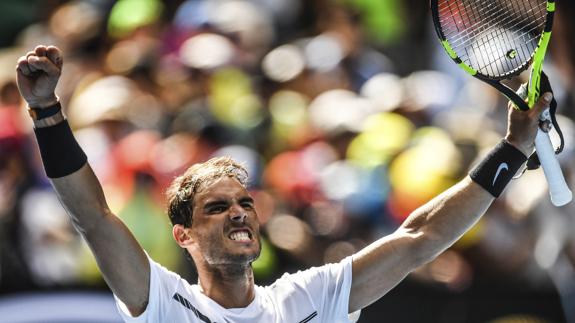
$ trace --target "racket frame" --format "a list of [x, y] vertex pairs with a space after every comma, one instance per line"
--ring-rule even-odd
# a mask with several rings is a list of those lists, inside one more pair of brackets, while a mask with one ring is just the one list
[[[494, 87], [508, 98], [519, 109], [523, 111], [529, 110], [539, 98], [540, 84], [540, 78], [543, 60], [549, 43], [554, 18], [555, 6], [555, 0], [547, 0], [547, 11], [543, 33], [539, 39], [537, 47], [532, 55], [531, 59], [527, 61], [522, 65], [511, 72], [498, 77], [484, 75], [474, 68], [466, 64], [458, 55], [447, 40], [439, 20], [439, 11], [438, 0], [430, 0], [430, 6], [435, 29], [443, 48], [455, 63], [468, 74]], [[533, 66], [530, 76], [530, 81], [528, 87], [528, 98], [527, 102], [512, 89], [500, 82], [502, 80], [510, 79], [528, 69], [532, 64]]]

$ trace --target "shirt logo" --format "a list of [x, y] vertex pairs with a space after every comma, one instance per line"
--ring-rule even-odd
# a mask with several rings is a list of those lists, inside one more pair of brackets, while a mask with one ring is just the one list
[[492, 186], [494, 186], [497, 179], [501, 172], [501, 171], [505, 170], [508, 171], [508, 164], [504, 162], [498, 166], [498, 167], [494, 178], [492, 184]]

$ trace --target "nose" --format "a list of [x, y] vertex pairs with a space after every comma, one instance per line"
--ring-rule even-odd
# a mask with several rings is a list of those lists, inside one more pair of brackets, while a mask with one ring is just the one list
[[235, 205], [231, 208], [230, 213], [230, 218], [232, 221], [233, 222], [240, 223], [244, 223], [247, 217], [247, 213], [238, 205]]

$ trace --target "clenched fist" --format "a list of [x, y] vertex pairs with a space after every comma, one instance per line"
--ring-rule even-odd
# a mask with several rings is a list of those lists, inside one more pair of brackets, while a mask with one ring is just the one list
[[50, 106], [56, 103], [58, 99], [55, 94], [55, 89], [62, 71], [63, 61], [62, 53], [56, 46], [45, 46], [41, 45], [19, 58], [16, 68], [17, 72], [17, 82], [19, 90], [22, 96], [27, 102], [30, 107], [37, 108], [41, 108]]

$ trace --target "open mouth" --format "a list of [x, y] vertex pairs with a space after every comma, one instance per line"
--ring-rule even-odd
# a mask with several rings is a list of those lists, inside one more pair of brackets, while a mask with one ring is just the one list
[[238, 231], [234, 231], [229, 234], [229, 238], [234, 241], [241, 242], [249, 242], [252, 240], [252, 236], [250, 232], [247, 230], [236, 230]]

